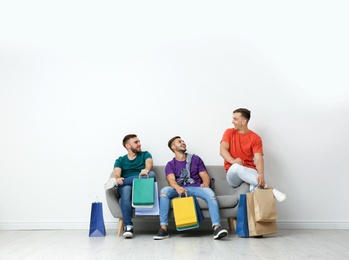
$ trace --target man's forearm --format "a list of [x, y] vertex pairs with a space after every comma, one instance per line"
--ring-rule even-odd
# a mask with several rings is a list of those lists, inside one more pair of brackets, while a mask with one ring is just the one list
[[204, 172], [199, 173], [201, 178], [203, 182], [203, 183], [207, 183], [205, 184], [210, 185], [210, 177], [209, 175], [206, 171]]
[[151, 171], [153, 167], [153, 160], [151, 159], [147, 159], [145, 162], [145, 169], [149, 171]]
[[116, 179], [121, 177], [121, 172], [122, 172], [121, 168], [116, 167], [115, 169], [114, 167], [113, 177], [116, 178]]
[[229, 151], [225, 149], [221, 149], [220, 154], [223, 158], [226, 161], [232, 164], [233, 164], [235, 160], [231, 155]]
[[170, 186], [175, 189], [176, 189], [181, 186], [179, 185], [178, 184], [175, 180], [170, 180], [168, 181], [169, 185]]

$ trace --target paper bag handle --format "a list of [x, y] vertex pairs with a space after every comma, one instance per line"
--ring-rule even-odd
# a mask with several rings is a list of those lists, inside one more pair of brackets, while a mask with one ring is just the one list
[[[188, 196], [187, 192], [184, 192], [186, 198], [187, 196], [188, 198]], [[179, 198], [183, 197], [181, 196], [183, 195], [178, 195]], [[182, 192], [182, 194], [183, 194], [183, 193]]]

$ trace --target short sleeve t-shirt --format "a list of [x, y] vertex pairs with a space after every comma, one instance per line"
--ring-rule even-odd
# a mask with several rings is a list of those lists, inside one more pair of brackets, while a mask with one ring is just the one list
[[[221, 142], [227, 142], [229, 145], [229, 151], [231, 155], [234, 159], [239, 158], [243, 161], [245, 167], [256, 169], [256, 166], [254, 162], [254, 153], [263, 153], [262, 140], [257, 134], [250, 130], [246, 134], [242, 134], [238, 132], [235, 128], [230, 128], [225, 131], [222, 138]], [[230, 168], [231, 164], [224, 160], [224, 167], [227, 171]]]
[[[181, 186], [188, 186], [199, 187], [202, 182], [202, 180], [198, 172], [207, 171], [203, 161], [202, 160], [199, 156], [195, 155], [194, 154], [191, 160], [190, 171], [190, 176], [194, 181], [195, 182], [191, 184], [189, 183]], [[166, 166], [165, 169], [166, 176], [170, 174], [174, 174], [176, 179], [180, 178], [180, 174], [182, 170], [182, 169], [186, 169], [186, 161], [179, 161], [174, 158], [172, 159], [174, 160], [169, 161]]]
[[121, 156], [117, 159], [116, 160], [114, 164], [114, 168], [118, 167], [122, 169], [121, 176], [121, 177], [125, 178], [138, 175], [140, 174], [141, 170], [145, 168], [145, 162], [148, 158], [152, 158], [151, 154], [147, 151], [143, 151], [138, 154], [136, 158], [130, 161], [127, 155]]

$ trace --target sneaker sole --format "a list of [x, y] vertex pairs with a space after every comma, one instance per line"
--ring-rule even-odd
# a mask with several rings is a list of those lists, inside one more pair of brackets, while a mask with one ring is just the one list
[[279, 202], [281, 202], [285, 201], [286, 197], [286, 196], [282, 198], [277, 198], [275, 199]]
[[113, 188], [113, 187], [117, 185], [109, 184], [105, 184], [104, 186], [105, 190], [109, 190]]
[[224, 230], [220, 231], [216, 236], [215, 234], [214, 239], [218, 239], [217, 240], [222, 238], [226, 236], [227, 236], [228, 233], [225, 231]]
[[286, 195], [276, 196], [274, 194], [275, 199], [279, 202], [283, 202], [286, 198]]
[[126, 238], [132, 238], [133, 236], [133, 234], [124, 234], [123, 237]]
[[153, 239], [156, 240], [161, 240], [169, 238], [169, 235], [165, 236], [154, 236]]

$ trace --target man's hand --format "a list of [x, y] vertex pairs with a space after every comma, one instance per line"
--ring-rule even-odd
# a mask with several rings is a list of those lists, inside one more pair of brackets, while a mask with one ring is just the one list
[[244, 165], [243, 160], [239, 158], [237, 158], [235, 159], [233, 164], [236, 163], [242, 165]]
[[205, 182], [204, 182], [199, 186], [203, 188], [208, 188], [209, 186], [209, 184]]
[[123, 183], [124, 178], [122, 177], [118, 178], [116, 178], [117, 183], [120, 185], [124, 184]]
[[148, 175], [149, 171], [150, 170], [144, 169], [142, 171], [141, 169], [140, 175]]
[[265, 184], [264, 175], [258, 175], [257, 179], [258, 183], [259, 186], [263, 188], [264, 188]]
[[180, 186], [179, 185], [176, 189], [176, 190], [180, 197], [183, 193], [187, 192], [187, 190]]

